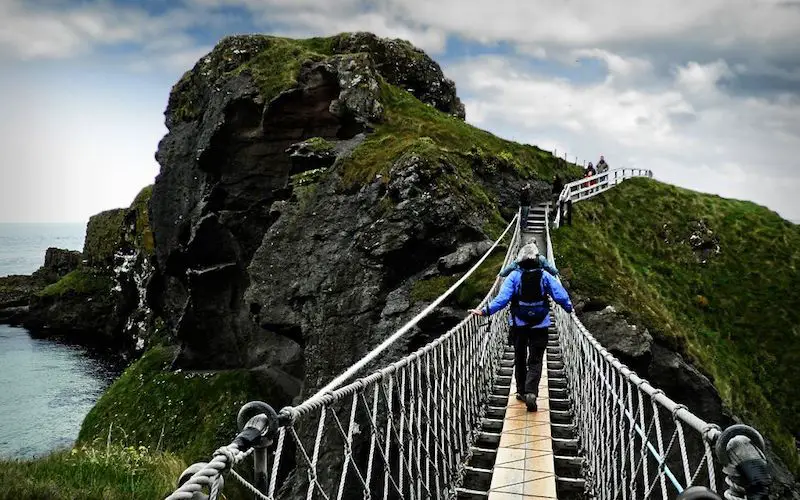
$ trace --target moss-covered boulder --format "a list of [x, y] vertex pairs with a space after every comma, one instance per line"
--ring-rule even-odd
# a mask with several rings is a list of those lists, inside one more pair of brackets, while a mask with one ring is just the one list
[[126, 213], [126, 209], [113, 209], [102, 212], [91, 217], [87, 225], [83, 254], [88, 265], [92, 267], [107, 267], [113, 264], [115, 254], [120, 246], [123, 238], [123, 223]]

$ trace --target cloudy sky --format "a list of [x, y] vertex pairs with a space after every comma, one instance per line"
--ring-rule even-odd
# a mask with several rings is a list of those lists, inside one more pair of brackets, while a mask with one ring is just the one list
[[303, 37], [361, 30], [408, 39], [431, 54], [456, 83], [471, 123], [496, 134], [594, 162], [602, 152], [612, 166], [651, 167], [659, 179], [686, 187], [764, 204], [792, 220], [800, 217], [800, 0], [437, 0], [0, 0], [0, 221], [84, 221], [95, 212], [128, 204], [142, 186], [151, 183], [158, 170], [153, 154], [164, 132], [163, 112], [171, 85], [226, 33], [264, 32]]

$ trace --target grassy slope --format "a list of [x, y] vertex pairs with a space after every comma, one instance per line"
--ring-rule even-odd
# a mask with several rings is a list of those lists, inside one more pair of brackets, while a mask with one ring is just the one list
[[[723, 399], [735, 412], [767, 435], [796, 474], [800, 471], [800, 464], [790, 432], [798, 432], [797, 416], [800, 408], [800, 229], [759, 205], [689, 191], [650, 180], [635, 179], [590, 201], [577, 203], [573, 226], [554, 232], [556, 259], [576, 292], [614, 304], [662, 338], [687, 353], [713, 377]], [[719, 239], [721, 253], [700, 264], [685, 241], [691, 233], [690, 223], [703, 219]], [[670, 228], [670, 243], [665, 242], [664, 224]]]
[[145, 499], [163, 498], [171, 492], [178, 476], [186, 466], [172, 454], [149, 452], [146, 448], [124, 447], [114, 445], [103, 449], [82, 448], [54, 453], [44, 458], [30, 461], [5, 461], [0, 464], [0, 499], [17, 500], [75, 500], [119, 500], [136, 498]]

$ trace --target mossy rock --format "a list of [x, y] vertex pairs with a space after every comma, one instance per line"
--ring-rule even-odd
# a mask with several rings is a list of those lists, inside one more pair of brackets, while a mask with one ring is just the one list
[[128, 209], [112, 209], [95, 215], [90, 218], [87, 227], [83, 252], [84, 258], [90, 266], [107, 266], [113, 264], [115, 252], [119, 249], [123, 240], [124, 222]]
[[44, 298], [52, 298], [70, 295], [79, 296], [89, 296], [100, 293], [105, 293], [109, 291], [113, 285], [111, 277], [104, 272], [89, 268], [82, 267], [69, 273], [55, 283], [49, 285], [35, 295]]
[[136, 197], [130, 207], [128, 217], [132, 217], [135, 219], [134, 226], [134, 246], [147, 255], [152, 255], [154, 252], [154, 239], [149, 220], [149, 203], [152, 196], [153, 185], [149, 185], [142, 189]]

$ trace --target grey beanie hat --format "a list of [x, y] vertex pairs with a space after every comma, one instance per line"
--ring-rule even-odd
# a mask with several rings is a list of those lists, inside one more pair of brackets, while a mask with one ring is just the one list
[[517, 262], [528, 260], [535, 260], [539, 254], [539, 249], [535, 242], [531, 242], [522, 247], [519, 251], [517, 258]]

